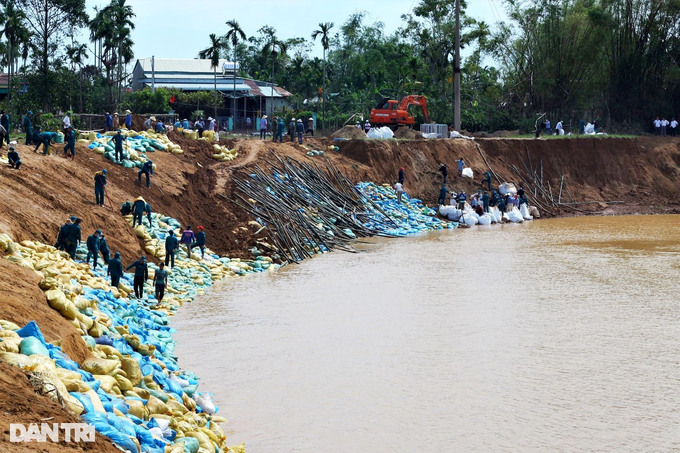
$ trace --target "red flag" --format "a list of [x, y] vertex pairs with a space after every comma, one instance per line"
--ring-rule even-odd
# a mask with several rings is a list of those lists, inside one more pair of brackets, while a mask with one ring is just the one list
[[169, 99], [169, 103], [174, 104], [175, 102], [175, 95], [174, 95]]

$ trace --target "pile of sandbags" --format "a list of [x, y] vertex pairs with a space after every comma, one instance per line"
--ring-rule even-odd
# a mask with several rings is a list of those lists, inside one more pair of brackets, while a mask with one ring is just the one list
[[221, 161], [229, 161], [235, 159], [238, 155], [235, 149], [229, 150], [226, 146], [222, 146], [218, 144], [214, 144], [213, 147], [215, 152], [212, 156], [214, 160]]

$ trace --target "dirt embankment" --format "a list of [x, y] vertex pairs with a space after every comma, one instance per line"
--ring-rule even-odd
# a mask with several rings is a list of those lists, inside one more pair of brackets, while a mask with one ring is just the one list
[[[440, 162], [449, 164], [449, 189], [476, 191], [487, 168], [483, 155], [496, 173], [506, 180], [520, 183], [512, 167], [522, 168], [526, 164], [537, 168], [543, 161], [543, 178], [555, 187], [563, 173], [571, 201], [625, 201], [623, 205], [604, 206], [596, 204], [578, 206], [583, 211], [555, 210], [558, 215], [581, 213], [661, 213], [680, 212], [680, 139], [647, 137], [636, 139], [590, 138], [555, 140], [488, 139], [482, 140], [360, 140], [334, 141], [327, 139], [306, 139], [304, 148], [297, 144], [255, 140], [225, 140], [221, 143], [238, 151], [239, 157], [230, 163], [212, 160], [212, 144], [182, 138], [174, 133], [169, 137], [182, 145], [186, 153], [179, 155], [156, 151], [151, 157], [158, 166], [151, 190], [137, 183], [137, 170], [118, 166], [78, 144], [75, 163], [58, 156], [44, 156], [23, 145], [17, 146], [24, 166], [18, 171], [0, 166], [0, 232], [6, 232], [15, 240], [35, 240], [53, 244], [59, 227], [69, 215], [83, 218], [83, 240], [97, 228], [106, 232], [112, 252], [121, 251], [126, 264], [144, 252], [142, 246], [118, 211], [121, 202], [143, 195], [155, 211], [178, 218], [183, 224], [203, 225], [207, 231], [209, 246], [219, 253], [231, 256], [246, 256], [255, 239], [247, 222], [252, 219], [229, 200], [234, 199], [232, 175], [253, 165], [266, 166], [272, 159], [271, 151], [301, 160], [322, 163], [324, 158], [305, 155], [309, 149], [325, 150], [329, 159], [351, 180], [393, 183], [400, 167], [406, 168], [405, 189], [412, 195], [434, 205], [441, 185]], [[0, 261], [0, 317], [22, 325], [33, 319], [37, 320], [48, 341], [61, 340], [64, 349], [75, 361], [82, 361], [89, 353], [69, 323], [47, 306], [34, 273], [4, 260]], [[63, 411], [46, 398], [36, 395], [22, 373], [0, 364], [0, 399], [5, 421], [31, 422], [60, 413], [56, 421], [69, 420]], [[114, 209], [100, 208], [94, 204], [93, 174], [104, 167], [109, 171], [108, 193]], [[474, 172], [474, 180], [458, 177], [455, 160], [462, 157]], [[90, 451], [106, 451], [110, 444], [82, 447]], [[7, 432], [0, 434], [0, 445], [6, 446]], [[17, 405], [12, 402], [15, 395], [24, 403]], [[328, 151], [334, 144], [340, 151]], [[61, 448], [52, 444], [47, 451]]]

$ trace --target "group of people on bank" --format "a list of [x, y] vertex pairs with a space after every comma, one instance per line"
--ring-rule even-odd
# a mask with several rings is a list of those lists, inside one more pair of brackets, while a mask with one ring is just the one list
[[[284, 134], [290, 136], [290, 142], [295, 142], [297, 138], [298, 144], [303, 144], [303, 138], [304, 134], [309, 134], [314, 135], [314, 120], [310, 117], [307, 121], [307, 126], [305, 129], [305, 121], [301, 118], [296, 119], [293, 116], [287, 125], [283, 117], [279, 117], [273, 116], [271, 122], [271, 127], [274, 142], [278, 141], [282, 143]], [[264, 115], [260, 120], [260, 139], [265, 139], [268, 128], [270, 123], [267, 115]]]

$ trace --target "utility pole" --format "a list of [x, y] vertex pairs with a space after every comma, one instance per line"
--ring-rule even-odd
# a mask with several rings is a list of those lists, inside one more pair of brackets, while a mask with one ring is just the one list
[[454, 129], [459, 132], [461, 128], [461, 100], [460, 77], [460, 0], [456, 0], [455, 5], [455, 45], [454, 68], [454, 96], [455, 100], [454, 115]]
[[155, 93], [155, 56], [152, 56], [151, 62], [152, 72], [152, 93]]

